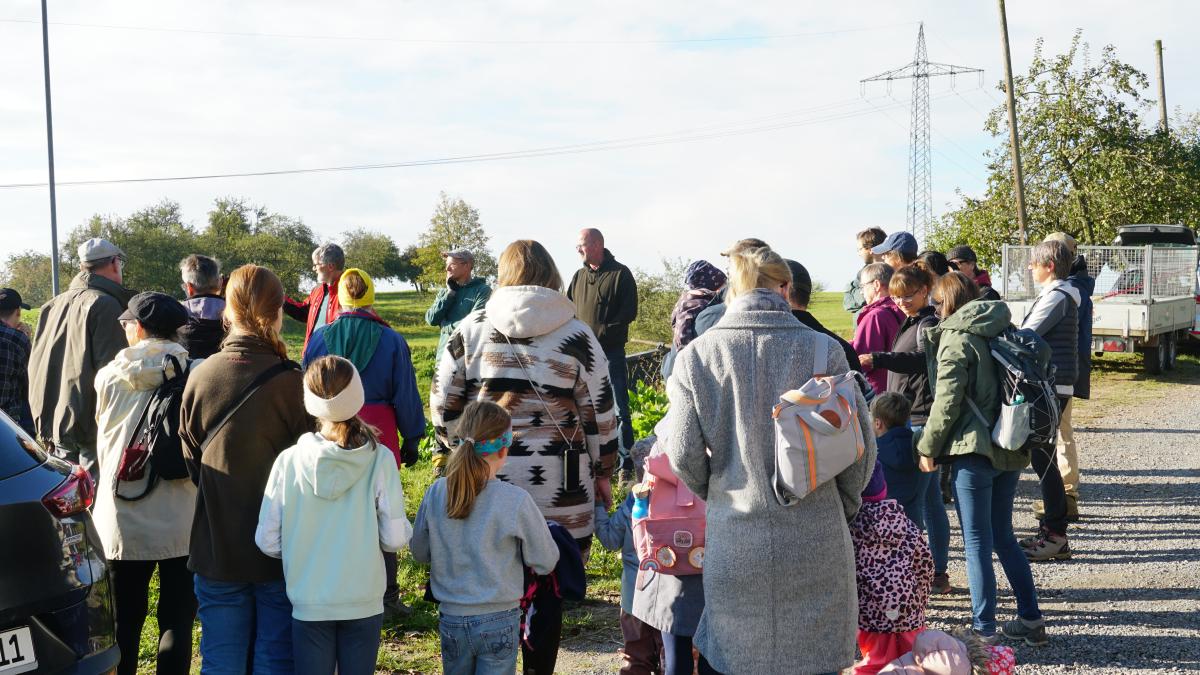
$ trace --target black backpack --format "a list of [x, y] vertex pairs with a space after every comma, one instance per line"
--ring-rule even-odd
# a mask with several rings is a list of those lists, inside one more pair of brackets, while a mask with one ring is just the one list
[[[191, 359], [182, 364], [173, 355], [167, 354], [164, 358], [163, 383], [156, 388], [147, 403], [123, 453], [114, 488], [114, 496], [130, 502], [144, 498], [153, 488], [159, 479], [176, 480], [190, 477], [184, 460], [180, 435], [181, 418], [180, 410], [184, 389], [191, 371]], [[121, 495], [117, 490], [121, 481], [141, 480], [147, 479], [145, 490], [138, 496]], [[174, 377], [167, 378], [168, 364], [173, 368]]]
[[[988, 342], [989, 350], [997, 366], [1001, 407], [999, 419], [989, 425], [974, 403], [967, 399], [970, 406], [986, 427], [993, 430], [993, 442], [1009, 450], [1029, 453], [1033, 448], [1054, 445], [1060, 420], [1060, 413], [1055, 386], [1055, 367], [1051, 361], [1051, 349], [1048, 343], [1033, 330], [1009, 327]], [[1019, 421], [1022, 431], [1028, 434], [1018, 447], [1007, 447], [999, 441], [1002, 426]]]

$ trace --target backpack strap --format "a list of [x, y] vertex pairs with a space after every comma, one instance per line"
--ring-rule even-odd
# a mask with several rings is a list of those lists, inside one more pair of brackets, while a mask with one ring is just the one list
[[819, 332], [813, 331], [818, 339], [814, 340], [814, 349], [812, 369], [812, 377], [826, 376], [828, 373], [829, 366], [828, 361], [828, 351], [833, 339]]
[[218, 420], [208, 433], [195, 453], [195, 460], [199, 461], [207, 447], [230, 419], [258, 390], [270, 380], [279, 375], [290, 370], [299, 371], [299, 367], [294, 361], [284, 360], [261, 372], [247, 387], [243, 392], [241, 396], [228, 406], [217, 419]]
[[988, 423], [985, 417], [973, 400], [964, 395], [964, 399], [973, 412], [976, 418], [983, 424], [984, 428], [990, 432], [992, 425]]

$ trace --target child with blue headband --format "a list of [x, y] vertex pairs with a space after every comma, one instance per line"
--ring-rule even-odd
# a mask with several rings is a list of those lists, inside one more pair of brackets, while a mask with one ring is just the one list
[[411, 547], [414, 560], [431, 564], [430, 583], [432, 594], [440, 604], [440, 629], [443, 672], [447, 675], [467, 674], [514, 673], [518, 651], [520, 617], [519, 602], [522, 596], [524, 567], [532, 568], [539, 575], [549, 574], [558, 562], [559, 551], [533, 498], [524, 490], [503, 481], [500, 475], [513, 442], [511, 418], [502, 407], [489, 401], [475, 401], [466, 406], [456, 428], [457, 443], [452, 449], [445, 476], [434, 482], [427, 491], [418, 512]]

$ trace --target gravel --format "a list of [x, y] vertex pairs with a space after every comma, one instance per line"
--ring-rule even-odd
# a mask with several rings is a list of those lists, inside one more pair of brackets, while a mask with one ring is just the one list
[[[1122, 393], [1118, 386], [1104, 392], [1103, 400], [1082, 403], [1075, 413], [1082, 468], [1081, 521], [1070, 532], [1073, 560], [1034, 564], [1033, 570], [1041, 607], [1047, 619], [1050, 644], [1036, 648], [1015, 644], [1019, 673], [1163, 673], [1200, 671], [1200, 400], [1198, 384], [1162, 385], [1152, 400], [1123, 406], [1114, 402]], [[558, 671], [566, 673], [615, 673], [619, 668], [620, 631], [616, 624], [616, 608], [591, 601], [573, 611], [593, 614], [592, 628], [563, 642]], [[933, 596], [928, 614], [930, 627], [949, 629], [969, 624], [970, 611], [961, 538], [952, 507], [951, 576], [956, 592], [948, 596]], [[1034, 473], [1025, 471], [1014, 507], [1014, 523], [1020, 538], [1037, 527], [1029, 509], [1037, 495]], [[999, 595], [998, 621], [1012, 618], [1016, 606], [999, 563], [995, 564]]]

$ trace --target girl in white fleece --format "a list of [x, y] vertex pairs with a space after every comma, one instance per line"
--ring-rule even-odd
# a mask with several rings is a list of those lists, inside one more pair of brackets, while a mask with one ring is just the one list
[[404, 497], [397, 468], [391, 452], [379, 442], [373, 429], [356, 416], [365, 399], [358, 371], [348, 359], [326, 355], [310, 364], [305, 376], [304, 408], [319, 421], [320, 432], [305, 435], [276, 458], [266, 487], [255, 538], [258, 547], [267, 555], [282, 558], [288, 598], [293, 606], [292, 632], [296, 674], [328, 675], [336, 670], [342, 675], [367, 675], [374, 672], [383, 619], [384, 565], [380, 550], [396, 551], [409, 541], [413, 530], [405, 517]]

